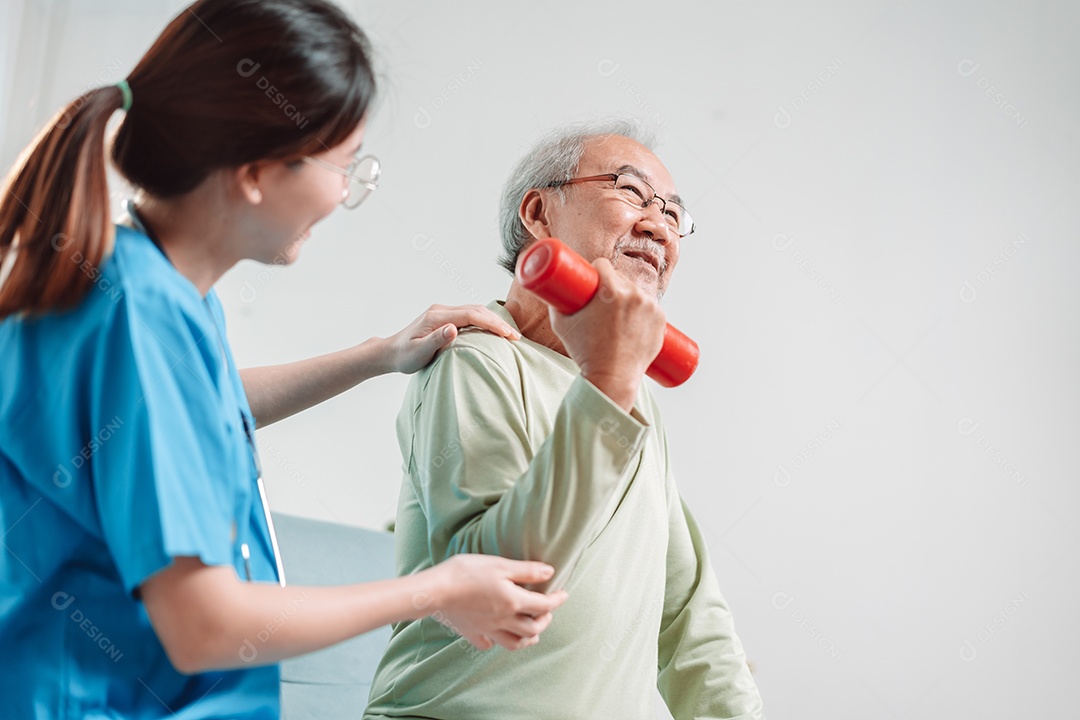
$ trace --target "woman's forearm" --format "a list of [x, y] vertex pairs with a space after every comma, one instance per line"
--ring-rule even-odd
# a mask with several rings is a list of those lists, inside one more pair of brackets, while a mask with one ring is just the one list
[[457, 334], [457, 328], [473, 326], [510, 339], [520, 338], [518, 331], [490, 309], [476, 305], [451, 307], [433, 305], [397, 334], [387, 338], [372, 338], [352, 348], [310, 359], [282, 365], [246, 369], [239, 372], [258, 428], [262, 427], [309, 408], [341, 393], [374, 376], [394, 371], [413, 373], [427, 365], [440, 349], [451, 343]]
[[388, 357], [387, 340], [383, 338], [372, 338], [356, 346], [336, 352], [287, 364], [243, 369], [240, 374], [247, 398], [258, 427], [263, 427], [307, 409], [354, 387], [365, 380], [392, 371]]
[[438, 573], [431, 572], [363, 584], [328, 587], [280, 586], [268, 583], [245, 583], [238, 580], [231, 568], [202, 566], [195, 558], [184, 558], [143, 587], [144, 602], [171, 661], [181, 672], [190, 673], [264, 665], [323, 648], [387, 624], [429, 615], [441, 589]]
[[196, 557], [179, 557], [140, 586], [141, 597], [155, 631], [173, 665], [181, 672], [194, 673], [267, 664], [320, 649], [393, 622], [432, 616], [447, 626], [447, 632], [460, 635], [482, 650], [498, 644], [510, 650], [532, 645], [551, 620], [551, 612], [567, 598], [564, 592], [544, 595], [526, 590], [519, 585], [547, 581], [554, 569], [546, 564], [479, 555], [457, 555], [432, 568], [402, 578], [332, 587], [281, 587], [273, 583], [242, 583], [231, 566], [206, 566]]

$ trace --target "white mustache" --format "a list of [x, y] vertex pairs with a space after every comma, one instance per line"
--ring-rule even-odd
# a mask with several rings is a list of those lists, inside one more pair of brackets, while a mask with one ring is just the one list
[[614, 249], [612, 261], [613, 265], [618, 256], [628, 251], [634, 251], [649, 255], [657, 261], [658, 276], [663, 276], [667, 270], [668, 264], [665, 253], [656, 247], [654, 242], [647, 240], [632, 240], [622, 243], [617, 243]]

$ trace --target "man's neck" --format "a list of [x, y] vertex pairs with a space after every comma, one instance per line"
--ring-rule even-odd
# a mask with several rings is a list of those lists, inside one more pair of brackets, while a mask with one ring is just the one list
[[509, 289], [504, 307], [510, 313], [523, 337], [553, 350], [565, 356], [569, 356], [564, 346], [552, 329], [548, 312], [548, 305], [541, 300], [537, 296], [521, 287], [515, 280]]

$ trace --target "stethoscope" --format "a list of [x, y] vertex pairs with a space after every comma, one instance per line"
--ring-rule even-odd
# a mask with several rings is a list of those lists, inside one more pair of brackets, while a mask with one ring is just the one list
[[[272, 552], [280, 586], [285, 587], [286, 581], [275, 528], [271, 514], [263, 480], [262, 466], [255, 438], [254, 422], [241, 410], [240, 414], [245, 435], [256, 469], [256, 484], [265, 521], [268, 529]], [[139, 215], [132, 199], [127, 199], [124, 203], [124, 207], [132, 226], [147, 236], [164, 255], [164, 251], [155, 235], [153, 235]], [[249, 543], [244, 542], [239, 545], [244, 564], [246, 578], [249, 583], [253, 580], [250, 558], [251, 558]], [[228, 367], [228, 361], [223, 338], [215, 320], [211, 316], [211, 323], [215, 329], [223, 363]]]

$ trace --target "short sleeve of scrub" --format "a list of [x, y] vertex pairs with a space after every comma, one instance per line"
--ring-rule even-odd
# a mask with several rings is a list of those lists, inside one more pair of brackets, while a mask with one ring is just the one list
[[127, 303], [114, 314], [102, 340], [105, 346], [99, 396], [92, 400], [91, 428], [121, 423], [119, 431], [92, 456], [96, 500], [105, 543], [110, 548], [126, 591], [131, 591], [152, 574], [170, 564], [174, 556], [197, 556], [209, 566], [233, 563], [235, 497], [249, 486], [237, 480], [251, 477], [244, 456], [237, 406], [225, 357], [221, 332], [202, 298], [189, 298], [190, 302], [159, 302]]

